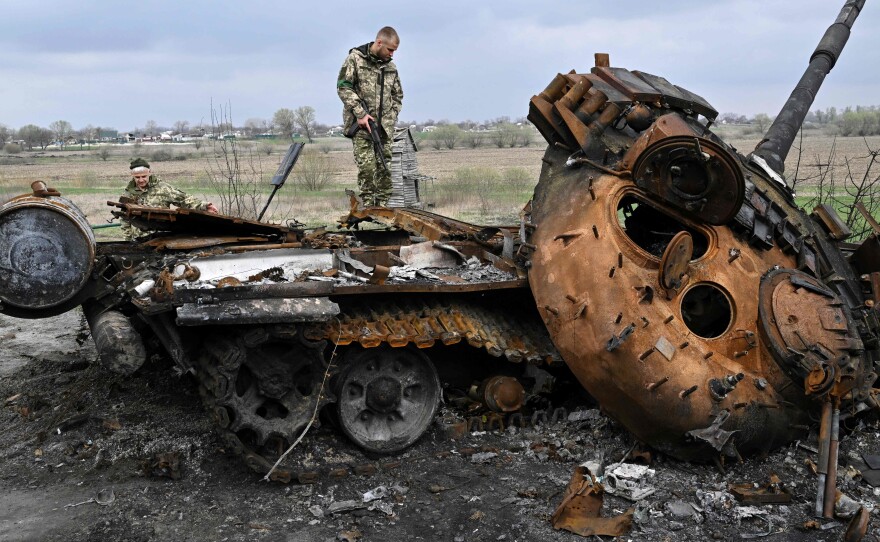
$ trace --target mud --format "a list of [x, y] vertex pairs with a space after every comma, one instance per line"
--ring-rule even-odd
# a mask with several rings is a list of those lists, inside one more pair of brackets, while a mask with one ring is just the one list
[[[389, 457], [366, 457], [328, 423], [310, 433], [291, 455], [291, 464], [347, 471], [345, 478], [322, 477], [315, 485], [265, 483], [223, 447], [203, 410], [193, 378], [175, 374], [170, 363], [158, 356], [130, 378], [103, 374], [92, 361], [96, 355], [78, 311], [51, 319], [32, 321], [0, 317], [0, 540], [176, 540], [219, 540], [316, 541], [333, 540], [572, 541], [584, 538], [551, 528], [550, 519], [576, 466], [584, 461], [617, 462], [637, 443], [620, 426], [600, 413], [587, 399], [563, 398], [572, 420], [534, 427], [471, 433], [459, 440], [449, 440], [437, 425], [407, 452]], [[818, 459], [805, 440], [763, 457], [723, 467], [682, 463], [654, 454], [651, 467], [656, 473], [642, 482], [655, 493], [637, 503], [606, 493], [602, 514], [615, 515], [635, 506], [634, 527], [623, 539], [653, 541], [739, 540], [769, 533], [766, 540], [842, 540], [847, 520], [818, 520], [826, 529], [803, 529], [811, 517], [817, 481], [804, 462]], [[880, 489], [872, 488], [849, 468], [862, 469], [861, 453], [880, 454], [880, 427], [875, 420], [841, 439], [839, 489], [856, 501], [875, 507], [880, 499]], [[761, 482], [775, 472], [792, 494], [792, 503], [745, 508], [727, 491], [730, 483]], [[180, 469], [156, 467], [157, 454], [175, 454]], [[880, 535], [880, 516], [871, 513], [867, 540]], [[364, 493], [384, 487], [384, 497], [364, 503]], [[357, 475], [353, 467], [375, 467], [375, 474]], [[102, 491], [102, 504], [88, 502]]]

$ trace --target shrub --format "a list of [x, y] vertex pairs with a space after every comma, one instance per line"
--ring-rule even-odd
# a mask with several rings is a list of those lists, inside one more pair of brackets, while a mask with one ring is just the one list
[[151, 153], [150, 158], [151, 162], [157, 162], [170, 161], [174, 159], [174, 154], [172, 150], [168, 149], [161, 148], [155, 150]]
[[465, 132], [462, 136], [461, 141], [463, 145], [473, 149], [482, 146], [485, 140], [485, 132]]
[[430, 135], [432, 142], [439, 142], [439, 146], [435, 146], [436, 150], [442, 147], [449, 149], [453, 149], [464, 133], [457, 125], [445, 125], [437, 127]]
[[331, 181], [334, 173], [328, 157], [315, 151], [308, 150], [302, 153], [292, 174], [294, 181], [305, 189], [311, 191], [316, 191], [321, 189]]
[[258, 152], [259, 152], [268, 156], [272, 153], [274, 149], [274, 145], [270, 142], [266, 141], [261, 141], [258, 146]]
[[110, 147], [105, 145], [100, 147], [95, 154], [103, 161], [107, 160], [111, 153]]
[[21, 146], [18, 144], [14, 143], [10, 143], [5, 145], [4, 150], [9, 154], [19, 154], [22, 150]]
[[505, 184], [510, 186], [513, 189], [521, 189], [529, 187], [536, 184], [536, 179], [534, 179], [524, 167], [512, 167], [504, 170], [501, 174], [502, 179]]

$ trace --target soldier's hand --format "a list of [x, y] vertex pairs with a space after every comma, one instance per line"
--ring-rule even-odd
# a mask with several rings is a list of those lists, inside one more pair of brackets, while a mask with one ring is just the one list
[[369, 125], [370, 121], [376, 121], [370, 114], [366, 114], [365, 116], [357, 120], [357, 123], [360, 128], [365, 130], [369, 133], [371, 133], [371, 129]]
[[219, 209], [212, 203], [208, 203], [206, 210], [210, 213], [217, 214], [219, 213]]

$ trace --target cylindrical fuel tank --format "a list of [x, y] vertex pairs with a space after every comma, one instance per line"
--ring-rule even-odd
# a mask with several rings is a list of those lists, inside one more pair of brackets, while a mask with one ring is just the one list
[[21, 317], [42, 317], [70, 309], [70, 303], [83, 288], [89, 279], [94, 264], [96, 245], [94, 235], [83, 213], [71, 202], [63, 197], [25, 195], [14, 198], [0, 206], [0, 299], [1, 311]]
[[101, 364], [107, 369], [118, 374], [129, 375], [133, 373], [142, 366], [146, 359], [146, 351], [140, 334], [136, 331], [127, 317], [118, 311], [112, 310], [100, 313], [93, 307], [85, 306], [85, 313], [99, 356]]

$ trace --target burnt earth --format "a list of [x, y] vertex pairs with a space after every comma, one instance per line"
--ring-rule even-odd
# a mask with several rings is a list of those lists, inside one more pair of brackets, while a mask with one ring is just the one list
[[[317, 483], [308, 485], [267, 483], [223, 447], [200, 403], [196, 383], [188, 376], [178, 376], [168, 362], [157, 358], [128, 379], [107, 374], [91, 362], [97, 357], [78, 311], [51, 319], [30, 321], [0, 316], [0, 530], [0, 540], [144, 540], [273, 540], [294, 541], [371, 540], [525, 541], [581, 540], [577, 535], [553, 529], [549, 521], [576, 466], [584, 461], [617, 462], [636, 444], [625, 430], [590, 405], [565, 402], [570, 411], [577, 409], [577, 420], [492, 432], [471, 433], [459, 440], [448, 440], [437, 426], [403, 454], [368, 458], [327, 423], [310, 433], [291, 455], [290, 464], [323, 472]], [[803, 530], [810, 519], [817, 483], [804, 461], [816, 460], [815, 441], [782, 448], [768, 457], [727, 465], [724, 475], [714, 466], [682, 463], [654, 454], [654, 475], [643, 482], [656, 491], [637, 504], [606, 493], [602, 514], [616, 515], [635, 505], [635, 523], [625, 540], [666, 541], [734, 540], [770, 531], [769, 541], [842, 540], [847, 520], [820, 520], [828, 529]], [[841, 439], [838, 488], [851, 498], [870, 506], [878, 503], [880, 491], [851, 476], [850, 467], [862, 469], [861, 453], [880, 454], [880, 427], [874, 420]], [[727, 492], [729, 483], [761, 482], [775, 472], [793, 495], [791, 504], [758, 506], [755, 518]], [[871, 516], [868, 532], [880, 537], [880, 521], [876, 511]], [[364, 503], [364, 494], [372, 490], [382, 498]], [[346, 476], [338, 478], [326, 474], [335, 469]], [[448, 405], [441, 414], [455, 414]]]

